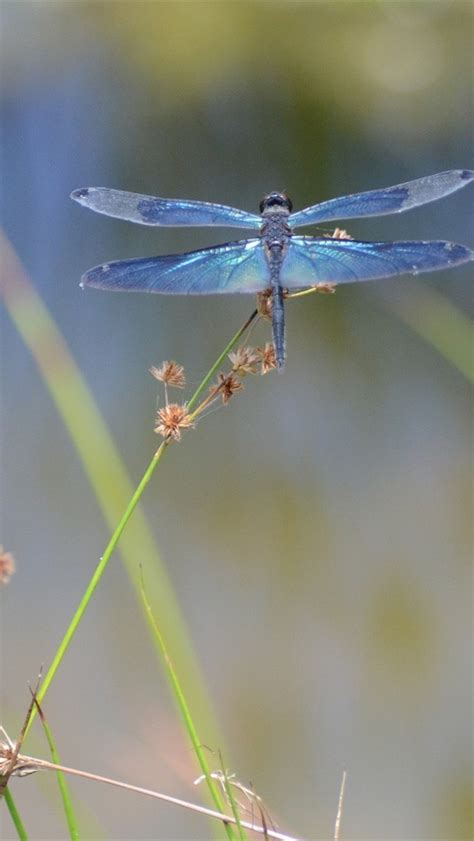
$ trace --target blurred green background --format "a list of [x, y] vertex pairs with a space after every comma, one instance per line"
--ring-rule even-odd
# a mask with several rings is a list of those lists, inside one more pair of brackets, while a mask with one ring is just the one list
[[[471, 516], [470, 391], [464, 376], [397, 317], [415, 289], [441, 294], [461, 311], [469, 310], [471, 270], [465, 266], [445, 274], [340, 289], [335, 296], [313, 296], [288, 305], [288, 363], [285, 374], [252, 381], [229, 408], [212, 414], [168, 456], [146, 493], [145, 509], [173, 580], [226, 741], [226, 762], [243, 783], [252, 782], [282, 830], [314, 839], [331, 838], [343, 768], [348, 774], [342, 832], [345, 839], [470, 839]], [[253, 306], [251, 299], [187, 299], [81, 292], [77, 283], [83, 270], [105, 260], [189, 250], [233, 238], [227, 231], [147, 229], [89, 214], [67, 199], [72, 188], [103, 185], [155, 195], [216, 201], [255, 211], [263, 192], [286, 188], [296, 209], [330, 197], [406, 181], [429, 173], [472, 165], [472, 4], [454, 2], [3, 2], [1, 72], [2, 224], [93, 390], [134, 481], [138, 481], [158, 441], [152, 432], [157, 390], [147, 367], [174, 357], [195, 385]], [[16, 555], [17, 571], [3, 597], [3, 718], [15, 735], [28, 702], [26, 684], [51, 657], [109, 536], [77, 456], [28, 351], [3, 311], [2, 543]], [[115, 557], [47, 699], [47, 713], [65, 763], [195, 800], [195, 766], [119, 557]], [[90, 836], [117, 839], [208, 838], [206, 822], [151, 802], [79, 781], [72, 787], [92, 818]], [[361, 239], [444, 238], [472, 244], [472, 193], [467, 190], [410, 214], [350, 223], [350, 233]], [[34, 839], [65, 838], [52, 776], [13, 782], [14, 796]], [[3, 838], [14, 838], [9, 817], [3, 809]], [[270, 338], [266, 326], [255, 337]]]

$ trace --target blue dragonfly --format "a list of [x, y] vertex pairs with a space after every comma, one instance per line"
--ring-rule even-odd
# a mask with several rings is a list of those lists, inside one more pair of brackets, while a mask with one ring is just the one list
[[217, 226], [253, 229], [257, 232], [254, 237], [186, 253], [108, 262], [90, 269], [82, 277], [81, 286], [116, 291], [135, 291], [183, 295], [268, 293], [272, 300], [272, 329], [277, 368], [282, 371], [285, 361], [284, 297], [288, 292], [409, 274], [416, 274], [455, 266], [474, 259], [474, 252], [462, 245], [444, 241], [369, 242], [328, 236], [295, 236], [292, 229], [334, 220], [378, 216], [403, 212], [443, 197], [463, 187], [474, 179], [474, 170], [451, 170], [394, 186], [336, 198], [293, 212], [292, 202], [284, 192], [272, 192], [261, 200], [259, 215], [223, 205], [190, 200], [166, 199], [99, 187], [77, 189], [72, 192], [71, 198], [88, 208], [104, 215], [150, 226]]

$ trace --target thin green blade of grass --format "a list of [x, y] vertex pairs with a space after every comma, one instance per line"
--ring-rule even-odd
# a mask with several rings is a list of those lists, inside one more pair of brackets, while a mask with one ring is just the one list
[[345, 793], [346, 780], [347, 776], [345, 769], [343, 772], [339, 796], [338, 803], [337, 812], [335, 821], [334, 836], [334, 841], [340, 841], [340, 836], [342, 816]]
[[246, 322], [242, 325], [223, 350], [209, 370], [191, 397], [187, 404], [188, 411], [192, 410], [207, 387], [226, 359], [229, 353], [257, 316], [258, 314], [257, 310], [254, 310], [249, 317]]
[[395, 314], [418, 335], [433, 347], [472, 384], [474, 384], [474, 367], [473, 346], [474, 332], [472, 322], [462, 311], [434, 288], [424, 285], [413, 283], [403, 289], [403, 295], [395, 295], [387, 288], [382, 288], [376, 293], [377, 297], [389, 310]]
[[[144, 607], [150, 618], [150, 622], [157, 645], [161, 652], [167, 676], [174, 696], [201, 769], [205, 777], [213, 801], [217, 809], [223, 813], [224, 805], [217, 786], [211, 776], [206, 756], [201, 742], [188, 704], [175, 668], [166, 645], [164, 637], [157, 624], [149, 601], [147, 597], [142, 578], [141, 593]], [[230, 841], [234, 841], [235, 837], [232, 827], [228, 824], [224, 823], [225, 830]], [[240, 834], [240, 827], [238, 822], [241, 841], [243, 840]]]
[[34, 690], [30, 690], [32, 696], [18, 737], [15, 742], [11, 741], [3, 727], [0, 727], [1, 736], [2, 760], [4, 756], [4, 747], [7, 752], [6, 761], [2, 762], [2, 772], [0, 776], [0, 801], [5, 795], [11, 775], [15, 773], [18, 758], [23, 743], [34, 715], [37, 694], [42, 672], [42, 668], [37, 679], [36, 685]]
[[[75, 813], [69, 788], [64, 774], [61, 770], [57, 769], [56, 774], [58, 784], [62, 800], [70, 837], [71, 841], [80, 841], [80, 837], [77, 819]], [[43, 711], [37, 706], [39, 715], [46, 737], [49, 747], [53, 763], [59, 766], [61, 762], [56, 747], [50, 726], [46, 720]]]
[[[83, 468], [92, 487], [105, 520], [110, 529], [114, 529], [133, 493], [133, 488], [118, 452], [88, 388], [60, 332], [26, 274], [7, 240], [0, 233], [0, 247], [2, 258], [0, 289], [8, 312], [24, 342], [31, 352], [61, 418], [79, 455]], [[213, 715], [211, 702], [171, 584], [152, 534], [142, 511], [138, 508], [121, 541], [121, 553], [139, 604], [141, 604], [136, 558], [138, 546], [141, 562], [146, 573], [149, 595], [159, 607], [162, 624], [169, 639], [173, 641], [173, 656], [186, 678], [187, 692], [193, 697], [196, 713], [207, 739], [220, 743], [221, 739]], [[55, 659], [53, 672], [49, 670], [45, 677], [39, 699], [43, 698], [61, 661]], [[101, 577], [95, 577], [95, 586]], [[145, 477], [146, 484], [151, 474]]]
[[[101, 428], [103, 443], [113, 460], [123, 485], [129, 484], [125, 473], [108, 433], [63, 339], [42, 302], [34, 291], [9, 243], [5, 239], [3, 253], [6, 271], [2, 274], [2, 291], [10, 314], [25, 342], [32, 352], [71, 436], [84, 429], [93, 428], [94, 422]], [[167, 446], [166, 440], [156, 452], [131, 498], [90, 581], [45, 677], [38, 699], [43, 699], [72, 640], [90, 601], [122, 534]], [[171, 631], [174, 642], [180, 636], [181, 648], [181, 661], [189, 660], [183, 666], [184, 673], [195, 672], [191, 695], [196, 698], [200, 696], [201, 707], [206, 696], [204, 684], [198, 670], [180, 613], [164, 567], [160, 563], [158, 587], [160, 607]], [[244, 325], [238, 330], [214, 364], [189, 402], [194, 405], [218, 367], [256, 315], [256, 310]], [[75, 400], [65, 400], [63, 391], [75, 379], [83, 401], [76, 407], [78, 411], [86, 405], [92, 422], [76, 425], [77, 417], [71, 410]], [[74, 439], [87, 473], [93, 476], [96, 493], [101, 489], [95, 473], [95, 459], [91, 461], [86, 439], [80, 434]], [[200, 712], [207, 711], [207, 730], [211, 732], [213, 740], [219, 742], [207, 706]], [[51, 364], [51, 359], [60, 360], [59, 367], [68, 369], [68, 378], [61, 377]], [[145, 537], [153, 544], [152, 538], [143, 520]], [[174, 606], [173, 623], [169, 621], [169, 607]], [[131, 574], [132, 583], [137, 591], [137, 578]], [[231, 829], [225, 825], [229, 839], [234, 837]], [[109, 501], [105, 492], [105, 500], [100, 496], [100, 502]], [[132, 539], [131, 548], [135, 549], [135, 539]], [[104, 513], [109, 514], [109, 507], [105, 506]], [[74, 398], [75, 390], [67, 396]], [[127, 560], [133, 561], [132, 552]], [[140, 547], [141, 557], [144, 550]]]
[[5, 791], [5, 800], [13, 823], [19, 837], [20, 841], [29, 841], [27, 832], [20, 816], [11, 792], [8, 787]]
[[239, 841], [248, 841], [248, 837], [242, 825], [238, 808], [232, 789], [231, 785], [230, 785], [226, 774], [224, 772], [224, 785], [226, 793], [228, 797], [232, 812], [235, 819], [238, 830], [239, 836]]
[[[472, 322], [463, 312], [434, 288], [413, 282], [404, 288], [403, 295], [395, 296], [391, 287], [382, 284], [371, 292], [372, 294], [414, 332], [422, 338], [472, 383], [474, 383], [474, 360], [472, 351], [474, 334]], [[315, 287], [289, 294], [288, 299], [301, 298], [320, 291]]]
[[[131, 792], [182, 808], [193, 813], [206, 816], [220, 823], [226, 823], [235, 824], [235, 817], [198, 804], [180, 799], [168, 794], [139, 786], [79, 769], [56, 764], [43, 759], [22, 754], [20, 759], [30, 767], [35, 766], [35, 771], [48, 770], [60, 770], [64, 773], [97, 783], [105, 784], [124, 791]], [[265, 838], [271, 838], [277, 841], [302, 841], [302, 840], [267, 827], [261, 806], [259, 805], [263, 825], [257, 825], [246, 820], [241, 821], [243, 827]]]
[[226, 772], [222, 757], [221, 751], [219, 751], [219, 756], [223, 778], [223, 784], [235, 819], [239, 834], [239, 841], [248, 841], [248, 837], [242, 825], [238, 805], [235, 799], [231, 785], [229, 781], [227, 772]]

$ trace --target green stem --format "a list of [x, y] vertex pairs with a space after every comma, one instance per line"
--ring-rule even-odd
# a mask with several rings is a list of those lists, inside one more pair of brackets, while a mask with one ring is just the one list
[[5, 793], [5, 800], [11, 816], [14, 825], [21, 841], [28, 841], [28, 836], [15, 804], [14, 800], [9, 788], [6, 788]]
[[200, 384], [188, 402], [186, 407], [188, 411], [194, 407], [203, 392], [225, 360], [228, 354], [248, 328], [258, 314], [258, 310], [255, 310], [240, 329], [237, 332], [229, 342]]
[[[81, 620], [102, 577], [110, 559], [131, 516], [138, 504], [157, 466], [168, 447], [168, 442], [164, 441], [154, 455], [143, 476], [132, 496], [107, 546], [103, 555], [92, 576], [84, 594], [47, 672], [37, 697], [40, 703], [44, 698], [50, 686], [74, 636]], [[188, 403], [188, 409], [195, 405], [204, 390], [229, 353], [257, 315], [256, 309], [240, 329], [235, 334], [206, 375]], [[36, 713], [36, 707], [32, 713], [25, 735], [28, 733]]]
[[[205, 776], [212, 799], [218, 811], [224, 812], [224, 805], [218, 789], [211, 775], [206, 756], [200, 740], [188, 705], [176, 671], [168, 651], [162, 634], [156, 622], [146, 595], [142, 580], [142, 597], [149, 620], [163, 657], [169, 681], [195, 752], [202, 771]], [[230, 841], [235, 841], [235, 836], [232, 826], [224, 822], [226, 833]]]
[[[56, 774], [69, 831], [70, 841], [80, 841], [77, 819], [74, 810], [68, 784], [64, 774], [58, 767]], [[38, 710], [49, 746], [53, 763], [60, 767], [60, 760], [51, 730], [40, 708]]]
[[248, 841], [248, 837], [241, 822], [238, 806], [232, 790], [232, 786], [229, 780], [227, 772], [223, 761], [221, 752], [219, 750], [219, 755], [222, 773], [223, 775], [223, 783], [229, 801], [239, 834], [239, 841]]
[[[38, 693], [39, 704], [43, 700], [52, 682], [62, 660], [74, 636], [79, 624], [102, 577], [109, 561], [129, 520], [167, 447], [168, 442], [164, 441], [155, 454], [135, 491], [132, 496], [130, 501], [112, 536], [100, 561], [95, 570], [70, 624], [59, 646]], [[27, 734], [36, 713], [36, 708], [32, 714], [25, 735]]]

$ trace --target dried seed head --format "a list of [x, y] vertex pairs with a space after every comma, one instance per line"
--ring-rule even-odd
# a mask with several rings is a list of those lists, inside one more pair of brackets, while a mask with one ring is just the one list
[[260, 317], [271, 321], [272, 317], [272, 294], [271, 290], [260, 293], [257, 294], [257, 310]]
[[186, 383], [185, 375], [183, 366], [174, 361], [164, 361], [159, 368], [152, 366], [149, 370], [152, 375], [158, 380], [164, 383], [177, 388], [183, 388]]
[[233, 373], [226, 375], [222, 373], [219, 373], [218, 378], [218, 385], [215, 389], [216, 393], [218, 390], [221, 394], [223, 403], [225, 406], [229, 401], [235, 392], [243, 389], [244, 387], [241, 381]]
[[174, 404], [168, 404], [157, 411], [157, 424], [154, 431], [166, 439], [173, 439], [179, 441], [181, 440], [181, 430], [188, 428], [193, 426], [193, 422], [184, 405]]
[[261, 374], [262, 376], [266, 374], [271, 370], [276, 368], [276, 358], [274, 346], [272, 342], [267, 342], [263, 348], [257, 348], [257, 351], [260, 357], [261, 361]]
[[23, 756], [19, 753], [15, 756], [17, 746], [11, 740], [3, 727], [0, 727], [0, 777], [8, 775], [17, 776], [25, 776], [38, 770], [38, 765], [33, 758]]
[[246, 374], [256, 374], [256, 367], [259, 360], [258, 355], [253, 348], [241, 346], [235, 351], [229, 353], [229, 358], [232, 363], [233, 368], [233, 372], [243, 377]]
[[[40, 766], [33, 761], [26, 759], [19, 755], [16, 760], [12, 770], [8, 773], [12, 776], [22, 777], [34, 773], [39, 770]], [[0, 776], [6, 775], [11, 764], [11, 754], [4, 753], [0, 747]]]
[[314, 288], [317, 292], [325, 294], [334, 294], [336, 291], [336, 286], [337, 284], [329, 282], [325, 283], [322, 282], [315, 285]]
[[336, 227], [334, 231], [331, 236], [331, 238], [335, 239], [348, 240], [352, 240], [353, 238], [348, 232], [343, 229]]
[[15, 571], [15, 564], [13, 555], [9, 552], [3, 550], [3, 546], [0, 545], [0, 585], [7, 585], [9, 581]]

